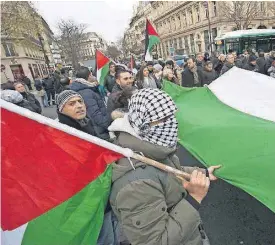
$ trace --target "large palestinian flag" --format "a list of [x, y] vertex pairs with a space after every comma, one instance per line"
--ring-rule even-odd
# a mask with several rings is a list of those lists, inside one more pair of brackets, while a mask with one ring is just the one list
[[275, 79], [261, 74], [237, 68], [234, 67], [207, 87], [199, 88], [184, 88], [168, 82], [165, 83], [164, 89], [173, 99], [178, 107], [177, 117], [179, 124], [179, 142], [202, 163], [207, 166], [221, 164], [222, 168], [217, 172], [220, 177], [226, 181], [242, 189], [257, 199], [274, 212], [275, 212], [275, 135]]
[[[1, 100], [1, 119], [2, 141], [1, 148], [2, 152], [1, 171], [1, 212], [2, 244], [9, 245], [92, 245], [96, 243], [103, 221], [105, 207], [109, 194], [111, 183], [112, 168], [110, 164], [122, 156], [114, 145], [96, 138], [53, 120], [42, 116], [7, 102]], [[91, 143], [91, 139], [99, 143], [104, 142], [104, 147]]]
[[100, 85], [104, 85], [104, 80], [107, 75], [109, 71], [109, 63], [112, 61], [107, 57], [104, 54], [98, 50], [96, 50], [96, 59], [97, 75], [97, 79], [100, 84]]
[[145, 41], [145, 61], [151, 61], [153, 60], [152, 55], [152, 50], [154, 45], [160, 42], [160, 39], [158, 34], [152, 25], [147, 18], [146, 23], [146, 29], [145, 36], [146, 34]]

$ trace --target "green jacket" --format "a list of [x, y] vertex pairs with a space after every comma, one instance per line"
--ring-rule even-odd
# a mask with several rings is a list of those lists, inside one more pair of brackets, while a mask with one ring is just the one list
[[[116, 162], [113, 166], [112, 188], [110, 198], [111, 205], [122, 227], [127, 238], [132, 245], [178, 245], [182, 244], [187, 245], [201, 245], [202, 241], [201, 234], [199, 230], [201, 219], [197, 209], [199, 205], [186, 191], [183, 187], [181, 181], [173, 175], [133, 159], [131, 160], [135, 168], [135, 171], [127, 158], [123, 158]], [[175, 154], [176, 149], [170, 149], [165, 147], [154, 145], [148, 142], [142, 140], [129, 134], [129, 127], [125, 126], [127, 133], [116, 130], [117, 136], [116, 143], [121, 146], [129, 148], [137, 152], [142, 152], [145, 156], [156, 160], [170, 166], [179, 169], [183, 169], [180, 165], [179, 160]], [[195, 169], [190, 167], [183, 167], [184, 172], [190, 173]]]

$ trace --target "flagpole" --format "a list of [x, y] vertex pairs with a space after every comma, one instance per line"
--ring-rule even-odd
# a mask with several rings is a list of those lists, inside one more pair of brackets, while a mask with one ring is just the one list
[[18, 106], [9, 102], [3, 101], [5, 100], [0, 99], [0, 107], [2, 108], [30, 119], [42, 124], [56, 129], [89, 142], [110, 150], [118, 153], [128, 158], [131, 162], [130, 158], [132, 158], [143, 162], [147, 164], [158, 168], [170, 173], [173, 173], [177, 178], [189, 180], [190, 178], [190, 174], [184, 172], [171, 167], [148, 158], [135, 153], [129, 148], [124, 148], [106, 141], [99, 138], [83, 132], [64, 124], [52, 119], [33, 112], [27, 109]]

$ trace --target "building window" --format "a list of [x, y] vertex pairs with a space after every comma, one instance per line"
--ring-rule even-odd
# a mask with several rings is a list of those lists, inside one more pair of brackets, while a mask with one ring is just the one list
[[186, 26], [187, 25], [186, 20], [186, 14], [184, 12], [183, 19], [183, 25]]
[[187, 54], [189, 54], [189, 47], [188, 40], [187, 36], [185, 37], [184, 38], [185, 47]]
[[180, 49], [184, 48], [183, 47], [182, 38], [178, 38], [179, 48]]
[[217, 5], [216, 1], [213, 1], [213, 12], [214, 16], [217, 16]]
[[12, 43], [5, 43], [1, 44], [3, 45], [5, 51], [6, 57], [15, 56], [16, 56], [14, 46]]
[[199, 7], [196, 7], [197, 23], [198, 22], [200, 22], [200, 18]]
[[37, 64], [33, 64], [32, 66], [33, 66], [34, 73], [40, 76], [41, 76], [40, 72], [38, 68]]
[[260, 11], [263, 12], [264, 10], [264, 2], [260, 2]]
[[193, 24], [193, 14], [191, 9], [189, 12], [189, 20], [190, 22], [188, 23]]

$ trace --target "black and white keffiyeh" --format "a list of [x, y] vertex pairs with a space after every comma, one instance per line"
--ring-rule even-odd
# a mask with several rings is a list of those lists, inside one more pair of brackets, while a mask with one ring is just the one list
[[[167, 147], [175, 147], [177, 143], [178, 129], [178, 123], [176, 119], [175, 114], [177, 108], [175, 104], [170, 96], [164, 92], [158, 89], [152, 89], [148, 88], [140, 90], [132, 96], [129, 105], [129, 111], [128, 115], [129, 121], [131, 125], [137, 133], [142, 139], [154, 144]], [[149, 125], [154, 122], [159, 122], [152, 126]]]

